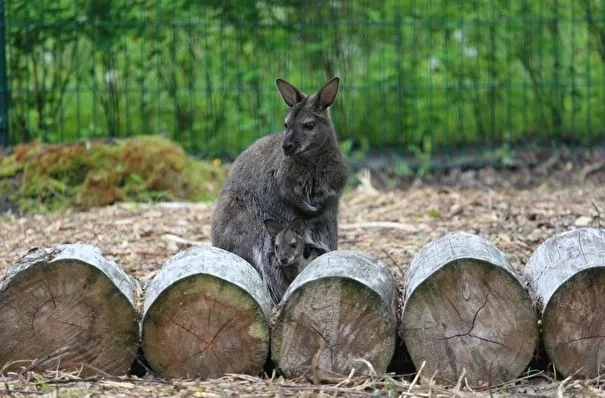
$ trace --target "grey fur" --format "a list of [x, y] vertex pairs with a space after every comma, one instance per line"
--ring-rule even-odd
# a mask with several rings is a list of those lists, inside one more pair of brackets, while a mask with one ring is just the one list
[[[340, 150], [329, 110], [337, 94], [339, 79], [334, 78], [315, 94], [307, 96], [290, 84], [279, 78], [276, 82], [280, 94], [288, 106], [283, 132], [262, 137], [241, 153], [231, 166], [227, 180], [217, 201], [212, 220], [212, 245], [235, 253], [249, 262], [258, 270], [267, 286], [288, 284], [286, 277], [279, 269], [270, 268], [264, 249], [267, 232], [263, 225], [265, 219], [274, 219], [285, 225], [298, 216], [304, 218], [307, 224], [306, 244], [320, 251], [329, 251], [337, 249], [337, 216], [340, 199], [349, 175], [349, 166]], [[278, 303], [282, 295], [275, 294], [272, 298]]]
[[291, 283], [308, 264], [322, 253], [318, 250], [307, 245], [305, 236], [308, 231], [305, 227], [304, 218], [296, 217], [286, 229], [278, 221], [269, 219], [265, 221], [265, 225], [269, 234], [266, 238], [264, 249], [268, 251], [269, 263], [271, 267], [280, 267], [288, 283]]

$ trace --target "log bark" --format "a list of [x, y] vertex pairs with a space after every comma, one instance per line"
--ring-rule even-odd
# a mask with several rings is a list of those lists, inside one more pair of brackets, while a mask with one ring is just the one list
[[70, 244], [47, 249], [33, 249], [18, 262], [7, 269], [0, 285], [0, 366], [6, 366], [8, 370], [28, 369], [33, 370], [59, 369], [69, 371], [81, 371], [83, 375], [104, 374], [121, 375], [127, 372], [135, 357], [139, 343], [138, 314], [135, 303], [141, 292], [138, 282], [126, 274], [115, 262], [106, 260], [97, 248], [88, 245]]
[[544, 348], [555, 367], [564, 377], [575, 375], [579, 377], [593, 378], [605, 372], [605, 317], [603, 311], [605, 307], [605, 229], [583, 228], [556, 235], [550, 238], [537, 247], [525, 267], [524, 274], [537, 299], [542, 316], [542, 332]]
[[142, 344], [144, 354], [152, 369], [160, 376], [175, 378], [216, 378], [228, 373], [260, 374], [268, 355], [270, 333], [268, 324], [272, 305], [270, 295], [254, 268], [240, 257], [221, 249], [200, 244], [181, 252], [169, 260], [146, 287], [142, 325]]
[[311, 376], [314, 381], [328, 380], [335, 376], [347, 376], [353, 368], [357, 374], [384, 373], [394, 353], [397, 326], [396, 305], [398, 294], [395, 280], [386, 265], [377, 259], [360, 252], [339, 250], [326, 253], [313, 260], [290, 285], [278, 307], [272, 333], [271, 351], [273, 360], [278, 368], [289, 378], [305, 374]]
[[412, 260], [406, 274], [404, 307], [402, 311], [400, 333], [417, 369], [425, 361], [424, 375], [434, 376], [444, 384], [455, 384], [464, 370], [467, 381], [471, 386], [485, 386], [508, 381], [518, 376], [526, 367], [534, 354], [538, 341], [537, 317], [529, 292], [525, 290], [505, 255], [488, 241], [473, 234], [458, 232], [443, 237], [424, 246]]

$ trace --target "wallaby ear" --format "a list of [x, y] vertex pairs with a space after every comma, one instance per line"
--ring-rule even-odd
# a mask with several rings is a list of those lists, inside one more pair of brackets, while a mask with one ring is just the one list
[[297, 103], [301, 101], [305, 96], [295, 87], [291, 84], [286, 81], [281, 79], [277, 79], [276, 82], [277, 87], [282, 97], [285, 102], [289, 107], [293, 107]]
[[339, 77], [335, 77], [326, 83], [322, 89], [318, 92], [316, 101], [316, 106], [318, 110], [322, 111], [332, 105], [336, 97], [338, 91], [339, 83]]
[[263, 220], [265, 225], [267, 229], [267, 230], [272, 237], [274, 237], [283, 230], [283, 229], [282, 225], [278, 222], [274, 220], [270, 219]]
[[304, 221], [302, 218], [298, 217], [292, 221], [290, 228], [296, 235], [302, 236], [304, 231]]

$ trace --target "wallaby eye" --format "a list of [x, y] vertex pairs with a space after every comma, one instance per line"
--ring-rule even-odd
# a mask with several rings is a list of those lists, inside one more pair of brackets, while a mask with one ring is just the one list
[[296, 246], [296, 243], [290, 243], [290, 247], [292, 248], [296, 248], [297, 244]]
[[287, 129], [288, 128], [288, 124], [286, 123], [284, 123], [284, 128]]
[[310, 130], [314, 128], [315, 126], [315, 122], [314, 122], [310, 121], [312, 122], [307, 122], [303, 124], [303, 129], [308, 130]]
[[279, 244], [276, 243], [275, 246], [275, 250], [278, 250], [279, 248]]

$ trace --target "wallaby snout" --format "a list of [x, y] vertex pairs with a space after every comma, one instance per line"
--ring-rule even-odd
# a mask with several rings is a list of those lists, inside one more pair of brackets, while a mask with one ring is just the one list
[[291, 264], [295, 259], [295, 258], [291, 256], [286, 256], [288, 257], [283, 257], [279, 258], [279, 262], [281, 266], [287, 266]]
[[295, 143], [293, 139], [291, 139], [285, 138], [283, 142], [282, 147], [283, 151], [286, 156], [291, 156], [295, 154], [299, 146], [297, 143]]

